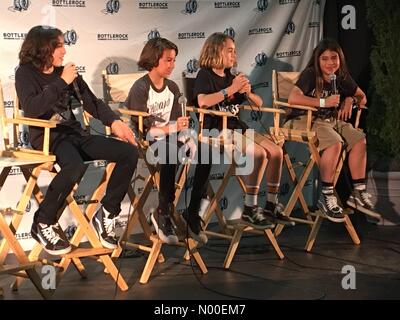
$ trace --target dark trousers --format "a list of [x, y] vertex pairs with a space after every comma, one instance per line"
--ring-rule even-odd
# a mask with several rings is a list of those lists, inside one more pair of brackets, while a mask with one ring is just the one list
[[90, 135], [86, 136], [69, 136], [61, 141], [58, 141], [54, 150], [52, 150], [56, 157], [56, 161], [62, 170], [54, 177], [49, 186], [44, 199], [35, 214], [34, 221], [47, 224], [55, 224], [58, 218], [58, 212], [64, 205], [65, 200], [72, 190], [73, 186], [79, 181], [85, 172], [86, 168], [84, 161], [99, 160], [105, 160], [117, 163], [116, 164], [108, 183], [105, 195], [101, 201], [104, 208], [114, 217], [120, 213], [121, 209], [121, 203], [126, 193], [137, 165], [138, 157], [138, 152], [136, 147], [127, 143], [112, 138], [96, 135]]
[[[160, 179], [159, 202], [159, 207], [166, 207], [166, 205], [172, 203], [175, 199], [175, 180], [177, 167], [179, 159], [173, 161], [166, 155], [164, 163], [160, 165]], [[200, 207], [201, 199], [206, 196], [208, 179], [211, 169], [211, 164], [201, 164], [201, 158], [196, 166], [193, 185], [192, 187], [190, 204], [188, 209], [189, 213], [197, 213]], [[177, 144], [170, 142], [168, 138], [165, 142], [167, 155], [170, 154], [178, 155], [178, 150], [183, 144], [180, 142]]]

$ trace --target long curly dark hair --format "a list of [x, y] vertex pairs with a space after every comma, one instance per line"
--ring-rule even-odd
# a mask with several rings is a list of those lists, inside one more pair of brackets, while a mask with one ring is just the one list
[[317, 46], [313, 51], [313, 53], [308, 63], [306, 68], [312, 67], [315, 71], [316, 77], [316, 89], [317, 97], [319, 97], [322, 91], [323, 85], [323, 77], [319, 62], [320, 56], [327, 50], [334, 51], [339, 55], [340, 65], [339, 69], [335, 74], [342, 79], [346, 79], [349, 74], [344, 54], [339, 44], [336, 40], [330, 38], [326, 38], [321, 40]]
[[34, 26], [28, 33], [22, 45], [21, 49], [19, 53], [20, 65], [31, 63], [34, 67], [41, 71], [42, 71], [51, 67], [53, 62], [53, 56], [54, 50], [58, 47], [60, 42], [58, 38], [63, 36], [62, 31], [56, 28], [48, 26]]

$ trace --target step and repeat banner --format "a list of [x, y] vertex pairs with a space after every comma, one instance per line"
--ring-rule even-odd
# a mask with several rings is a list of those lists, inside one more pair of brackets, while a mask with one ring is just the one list
[[[144, 43], [154, 37], [164, 37], [174, 42], [179, 48], [175, 69], [171, 79], [177, 82], [183, 92], [182, 75], [195, 77], [198, 67], [199, 52], [206, 38], [214, 32], [225, 32], [235, 39], [238, 57], [238, 70], [248, 75], [254, 91], [263, 98], [265, 106], [271, 106], [271, 80], [272, 70], [302, 70], [310, 57], [313, 49], [321, 38], [325, 0], [297, 0], [185, 1], [89, 0], [1, 0], [0, 6], [0, 77], [4, 90], [6, 107], [12, 108], [14, 103], [14, 75], [18, 62], [18, 54], [21, 44], [30, 28], [38, 24], [55, 26], [63, 31], [67, 52], [64, 62], [75, 61], [81, 74], [98, 97], [103, 97], [103, 90], [101, 73], [104, 69], [110, 74], [138, 72], [137, 62]], [[236, 218], [240, 216], [244, 196], [233, 177], [220, 201], [220, 207], [228, 218]], [[8, 182], [0, 192], [1, 207], [15, 207], [18, 200], [17, 190], [22, 190], [25, 181], [18, 170], [14, 170]], [[272, 123], [272, 115], [255, 112], [244, 112], [240, 116], [250, 127], [258, 130]], [[87, 198], [96, 179], [105, 167], [100, 164], [90, 168], [84, 181], [77, 194], [77, 198]], [[26, 242], [25, 246], [29, 246], [31, 241], [29, 232], [33, 214], [38, 206], [32, 199], [17, 237]], [[288, 148], [294, 162], [305, 162], [309, 156], [303, 147], [293, 144]], [[144, 163], [139, 163], [135, 178], [135, 189], [139, 194], [143, 187], [143, 180], [147, 173]], [[305, 194], [308, 204], [314, 204], [315, 198], [314, 173], [306, 183]], [[281, 185], [281, 201], [287, 201], [292, 187], [285, 171]], [[220, 165], [212, 167], [212, 186], [217, 187], [226, 167]], [[74, 229], [74, 220], [66, 212], [60, 221], [64, 228]], [[146, 212], [157, 202], [157, 191], [152, 192], [153, 201], [148, 201]], [[265, 192], [262, 186], [259, 199], [260, 206], [265, 203]], [[130, 202], [126, 198], [122, 216], [126, 217]], [[41, 182], [44, 189], [51, 178], [43, 175]], [[20, 143], [26, 143], [27, 135], [23, 133], [19, 135]], [[181, 199], [177, 210], [183, 210], [185, 199]], [[190, 191], [192, 180], [190, 176], [185, 188]], [[125, 224], [125, 220], [121, 218], [121, 227]], [[15, 198], [10, 197], [11, 192]]]

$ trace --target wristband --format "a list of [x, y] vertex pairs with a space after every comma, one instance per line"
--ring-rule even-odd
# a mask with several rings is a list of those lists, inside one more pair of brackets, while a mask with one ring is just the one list
[[320, 98], [320, 107], [323, 108], [325, 107], [325, 99]]
[[227, 89], [222, 89], [220, 92], [223, 94], [224, 98], [224, 100], [227, 100], [228, 98], [228, 94], [226, 90]]

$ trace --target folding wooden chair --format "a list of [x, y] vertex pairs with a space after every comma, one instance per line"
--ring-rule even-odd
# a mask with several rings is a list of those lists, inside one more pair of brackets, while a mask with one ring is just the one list
[[[221, 146], [221, 152], [227, 152], [230, 156], [231, 160], [220, 184], [215, 192], [209, 183], [208, 190], [208, 195], [210, 202], [203, 216], [205, 232], [208, 236], [212, 236], [226, 239], [230, 241], [230, 246], [227, 252], [224, 263], [224, 268], [229, 268], [239, 245], [243, 232], [247, 232], [262, 235], [264, 235], [267, 241], [272, 244], [276, 254], [280, 259], [285, 258], [271, 230], [273, 228], [267, 228], [263, 230], [258, 230], [246, 225], [239, 219], [227, 221], [224, 216], [219, 206], [219, 202], [229, 182], [231, 177], [235, 177], [241, 188], [245, 193], [245, 187], [241, 178], [233, 173], [237, 166], [233, 155], [234, 147], [227, 139], [227, 130], [228, 117], [233, 117], [232, 113], [192, 107], [194, 106], [189, 106], [186, 110], [198, 114], [199, 126], [199, 141], [213, 145]], [[212, 138], [203, 136], [203, 124], [205, 115], [211, 115], [223, 118], [222, 134], [217, 138]], [[256, 109], [262, 112], [270, 112], [274, 114], [274, 126], [275, 130], [270, 131], [273, 136], [278, 132], [279, 126], [279, 115], [283, 113], [282, 110], [264, 107], [258, 108], [248, 105], [246, 106], [240, 106], [242, 110], [252, 110]], [[183, 75], [183, 79], [185, 95], [189, 97], [189, 102], [194, 103], [195, 98], [192, 93], [194, 84], [194, 78], [190, 78]], [[206, 230], [214, 214], [216, 215], [220, 230], [219, 232]], [[274, 139], [280, 139], [277, 135]]]
[[[71, 193], [66, 200], [66, 206], [59, 211], [61, 214], [67, 205], [77, 223], [77, 228], [70, 241], [73, 250], [69, 253], [61, 256], [61, 262], [53, 262], [47, 259], [41, 259], [39, 256], [43, 249], [40, 244], [36, 244], [31, 251], [29, 255], [29, 260], [34, 261], [39, 260], [47, 264], [51, 264], [58, 268], [57, 277], [56, 281], [58, 285], [69, 266], [71, 262], [80, 274], [82, 278], [86, 278], [87, 275], [83, 264], [80, 258], [89, 257], [94, 257], [103, 264], [120, 289], [124, 291], [128, 289], [128, 286], [112, 260], [111, 255], [114, 250], [105, 248], [101, 244], [94, 229], [90, 226], [90, 222], [94, 214], [100, 198], [104, 193], [109, 178], [115, 165], [114, 163], [109, 163], [106, 168], [99, 183], [95, 188], [90, 200], [86, 202], [87, 206], [85, 212], [78, 205], [73, 196], [78, 187], [78, 182]], [[21, 119], [28, 119], [34, 123], [34, 121], [55, 127], [57, 122], [25, 118], [20, 116], [19, 103], [16, 97], [14, 105], [14, 118], [6, 121], [13, 121], [18, 124]], [[39, 204], [44, 197], [39, 188], [35, 185], [32, 194]], [[81, 241], [85, 235], [88, 240], [91, 247], [79, 247]], [[7, 242], [0, 250], [0, 259], [8, 249]], [[57, 170], [53, 166], [47, 169], [53, 177], [57, 174]], [[22, 280], [18, 277], [13, 287], [16, 291]], [[45, 130], [45, 137], [49, 137], [50, 129], [48, 129], [48, 134]], [[20, 220], [14, 225], [16, 230], [19, 224]], [[48, 153], [49, 146], [47, 142], [46, 151]], [[27, 125], [33, 125], [28, 122]], [[90, 162], [85, 163], [88, 166]]]
[[[139, 158], [144, 162], [149, 173], [145, 180], [144, 188], [140, 196], [135, 195], [133, 188], [129, 188], [128, 192], [133, 208], [133, 212], [129, 218], [126, 228], [122, 237], [121, 245], [130, 248], [138, 249], [145, 252], [149, 253], [147, 260], [140, 279], [140, 283], [144, 284], [148, 282], [149, 278], [157, 260], [161, 262], [165, 261], [161, 251], [163, 244], [157, 235], [153, 232], [145, 214], [143, 208], [153, 188], [159, 189], [159, 171], [157, 166], [150, 163], [145, 157], [149, 144], [143, 135], [143, 129], [144, 119], [150, 115], [144, 112], [135, 111], [119, 108], [120, 113], [130, 118], [136, 116], [138, 125], [137, 140], [139, 144]], [[110, 99], [107, 103], [116, 103], [122, 106], [127, 98], [130, 89], [134, 82], [147, 73], [139, 73], [116, 75], [109, 75], [103, 70], [103, 82], [105, 90], [104, 96]], [[195, 242], [190, 238], [185, 240], [183, 233], [183, 223], [180, 215], [174, 215], [175, 221], [178, 227], [178, 234], [181, 240], [177, 245], [181, 247], [189, 248], [191, 255], [203, 274], [207, 273], [207, 269], [196, 247]], [[138, 222], [144, 233], [146, 239], [150, 241], [150, 245], [139, 244], [128, 241], [128, 237]], [[186, 170], [182, 167], [178, 170], [174, 206], [176, 207], [180, 195], [183, 189], [186, 178]], [[121, 255], [122, 249], [113, 253], [113, 258]]]
[[[49, 154], [49, 130], [55, 127], [57, 123], [50, 121], [46, 122], [39, 120], [34, 120], [26, 118], [11, 119], [6, 116], [2, 87], [0, 81], [0, 123], [4, 148], [1, 152], [0, 165], [1, 169], [0, 178], [0, 190], [2, 189], [9, 174], [12, 167], [19, 167], [27, 182], [24, 188], [16, 209], [6, 208], [0, 209], [0, 232], [3, 236], [0, 247], [0, 274], [11, 274], [29, 278], [37, 289], [43, 298], [49, 298], [49, 292], [42, 287], [41, 278], [34, 268], [43, 264], [37, 261], [30, 261], [26, 255], [22, 247], [16, 238], [15, 234], [22, 219], [23, 214], [31, 196], [37, 186], [37, 180], [42, 170], [51, 170], [56, 157]], [[46, 132], [42, 151], [36, 151], [20, 147], [16, 147], [16, 130], [19, 125], [30, 125], [44, 128]], [[4, 265], [9, 249], [13, 252], [18, 263], [17, 265]], [[13, 134], [13, 143], [9, 136], [9, 124], [12, 124]], [[7, 222], [4, 217], [9, 214], [11, 222]]]
[[[312, 113], [318, 110], [315, 108], [306, 106], [292, 105], [287, 102], [291, 90], [300, 76], [300, 72], [281, 72], [273, 70], [272, 80], [273, 100], [273, 108], [285, 108], [286, 110], [295, 109], [307, 111], [307, 127], [303, 130], [296, 130], [288, 128], [280, 128], [280, 133], [284, 138], [285, 141], [292, 141], [305, 144], [310, 153], [310, 157], [306, 165], [300, 164], [305, 167], [298, 178], [296, 174], [295, 166], [292, 162], [286, 150], [285, 145], [283, 145], [284, 155], [284, 161], [288, 170], [291, 179], [294, 185], [294, 189], [285, 208], [285, 215], [290, 216], [295, 206], [298, 200], [302, 209], [307, 219], [295, 218], [291, 219], [297, 222], [309, 224], [312, 227], [306, 243], [305, 250], [309, 252], [312, 248], [322, 222], [325, 217], [318, 211], [315, 213], [310, 212], [302, 192], [305, 183], [309, 176], [314, 165], [319, 166], [320, 156], [318, 146], [318, 138], [315, 132], [311, 130], [312, 124]], [[350, 236], [355, 244], [360, 244], [360, 240], [348, 215], [349, 211], [347, 209], [344, 224]], [[335, 185], [341, 171], [345, 157], [344, 150], [335, 171], [334, 184]], [[279, 224], [275, 231], [276, 236], [280, 234], [284, 226]], [[356, 127], [358, 127], [359, 120], [361, 112], [361, 108], [359, 108], [357, 114]]]

